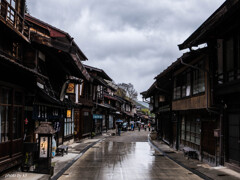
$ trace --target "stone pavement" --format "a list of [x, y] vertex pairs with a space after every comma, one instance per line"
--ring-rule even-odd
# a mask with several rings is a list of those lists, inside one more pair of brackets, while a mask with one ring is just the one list
[[20, 169], [16, 170], [13, 170], [4, 174], [0, 177], [0, 180], [14, 180], [18, 179], [31, 180], [46, 180], [50, 179], [54, 180], [58, 178], [60, 176], [78, 159], [82, 156], [85, 151], [86, 151], [95, 144], [99, 142], [105, 138], [112, 135], [112, 133], [116, 133], [116, 130], [108, 130], [108, 132], [104, 132], [100, 135], [97, 136], [92, 139], [88, 138], [83, 139], [78, 142], [74, 142], [73, 144], [69, 145], [68, 154], [64, 154], [64, 156], [55, 156], [52, 160], [52, 164], [54, 167], [54, 174], [51, 178], [50, 175], [42, 174], [35, 173], [23, 172], [22, 173]]
[[204, 179], [210, 179], [231, 180], [240, 179], [240, 173], [237, 172], [225, 167], [212, 167], [205, 163], [192, 159], [188, 159], [184, 156], [182, 151], [177, 151], [171, 148], [162, 141], [156, 140], [147, 139], [147, 134], [150, 132], [144, 132], [141, 129], [141, 133], [137, 131], [133, 132], [123, 132], [121, 136], [110, 136], [117, 131], [115, 130], [110, 130], [107, 132], [103, 132], [103, 134], [95, 137], [92, 139], [87, 138], [69, 145], [69, 153], [63, 156], [56, 156], [52, 159], [52, 163], [54, 167], [54, 174], [51, 178], [50, 175], [33, 173], [23, 172], [20, 170], [11, 171], [1, 176], [0, 179], [9, 180], [23, 179], [26, 180], [41, 180], [52, 179], [54, 180], [63, 175], [65, 171], [91, 147], [97, 143], [105, 139], [108, 141], [112, 141], [114, 139], [118, 141], [122, 141], [123, 136], [129, 136], [128, 141], [149, 141], [152, 146], [163, 154], [177, 163], [203, 178]]
[[189, 159], [186, 157], [184, 157], [184, 155], [182, 151], [177, 151], [171, 148], [166, 144], [163, 142], [159, 140], [153, 140], [149, 139], [150, 144], [152, 144], [152, 145], [166, 156], [176, 162], [180, 165], [186, 168], [196, 174], [197, 174], [204, 179], [229, 180], [235, 180], [240, 179], [240, 173], [239, 173], [228, 168], [219, 166], [217, 167], [213, 167], [207, 164], [195, 159]]

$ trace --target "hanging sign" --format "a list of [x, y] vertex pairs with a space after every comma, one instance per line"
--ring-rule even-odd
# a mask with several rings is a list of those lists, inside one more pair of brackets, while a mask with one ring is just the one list
[[95, 114], [93, 114], [93, 119], [103, 119], [103, 115]]
[[75, 87], [74, 83], [70, 83], [69, 82], [68, 87], [66, 91], [67, 94], [74, 94], [74, 91]]

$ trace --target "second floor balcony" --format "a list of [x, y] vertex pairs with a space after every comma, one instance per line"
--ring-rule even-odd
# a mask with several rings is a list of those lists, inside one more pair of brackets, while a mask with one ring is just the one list
[[[24, 13], [25, 5], [24, 3], [19, 3], [18, 1], [14, 0], [1, 0], [0, 3], [0, 20], [6, 25], [13, 30], [24, 39], [27, 41], [29, 41], [29, 25], [25, 22], [24, 17]], [[19, 5], [21, 4], [21, 6]]]

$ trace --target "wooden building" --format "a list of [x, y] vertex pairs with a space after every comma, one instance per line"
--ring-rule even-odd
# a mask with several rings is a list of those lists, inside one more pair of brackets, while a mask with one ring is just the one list
[[41, 77], [40, 74], [25, 66], [24, 51], [24, 47], [29, 45], [29, 27], [24, 18], [25, 6], [25, 1], [14, 1], [12, 0], [8, 1], [2, 0], [0, 3], [0, 172], [6, 169], [21, 163], [23, 154], [22, 150], [24, 137], [24, 121], [28, 107], [24, 105], [27, 101], [29, 94], [28, 88], [31, 87], [33, 77]]
[[[240, 93], [240, 78], [239, 74], [240, 60], [240, 22], [238, 17], [240, 17], [240, 0], [234, 0], [230, 1], [225, 1], [202, 25], [185, 40], [182, 44], [178, 45], [180, 50], [189, 48], [189, 52], [185, 53], [176, 61], [156, 77], [156, 81], [147, 91], [143, 93], [143, 97], [151, 97], [151, 102], [152, 110], [156, 115], [157, 122], [163, 123], [162, 116], [165, 110], [168, 126], [158, 125], [158, 130], [162, 138], [166, 140], [166, 134], [171, 144], [178, 149], [182, 149], [186, 147], [196, 152], [199, 160], [208, 162], [212, 165], [224, 165], [239, 170], [240, 166], [240, 105], [239, 101]], [[161, 105], [159, 97], [163, 98], [165, 89], [172, 94], [165, 93], [165, 102], [169, 98], [168, 103]], [[166, 85], [168, 81], [172, 85]]]
[[210, 70], [211, 65], [209, 64], [208, 48], [197, 50], [186, 53], [173, 63], [165, 70], [156, 77], [156, 81], [145, 94], [145, 97], [151, 97], [150, 102], [152, 105], [152, 111], [156, 114], [157, 128], [162, 139], [173, 147], [181, 150], [186, 148], [190, 148], [195, 151], [198, 159], [209, 162], [211, 164], [215, 165], [218, 161], [217, 157], [218, 153], [216, 150], [219, 149], [219, 143], [214, 136], [214, 129], [217, 129], [219, 120], [218, 119], [218, 115], [217, 106], [214, 104], [212, 91], [213, 85], [212, 73]]
[[218, 120], [217, 117], [218, 112], [215, 110], [216, 108], [213, 103], [211, 91], [212, 87], [212, 75], [209, 70], [209, 66], [208, 49], [201, 49], [184, 54], [177, 62], [181, 65], [176, 69], [174, 70], [173, 77], [173, 96], [172, 107], [173, 115], [177, 118], [178, 126], [177, 137], [179, 137], [180, 149], [185, 147], [189, 147], [193, 149], [197, 152], [199, 160], [205, 160], [213, 165], [217, 163], [216, 157], [217, 149], [219, 148], [213, 132], [217, 127]]
[[91, 81], [91, 78], [80, 61], [87, 60], [86, 56], [85, 56], [69, 34], [38, 19], [26, 14], [26, 20], [31, 25], [30, 32], [31, 45], [26, 49], [27, 53], [26, 59], [28, 67], [44, 75], [47, 78], [36, 78], [36, 84], [37, 86], [32, 89], [34, 89], [35, 97], [33, 101], [33, 107], [32, 118], [36, 128], [40, 121], [48, 121], [52, 123], [56, 131], [56, 137], [57, 145], [73, 142], [74, 138], [74, 118], [78, 119], [79, 117], [74, 113], [75, 109], [82, 108], [82, 104], [79, 104], [76, 100], [76, 91], [77, 84], [81, 84], [85, 81]]
[[86, 65], [84, 65], [88, 72], [94, 80], [93, 81], [93, 96], [92, 103], [93, 101], [92, 114], [93, 129], [92, 131], [96, 134], [101, 134], [103, 130], [108, 130], [108, 129], [113, 127], [113, 117], [111, 113], [115, 110], [114, 105], [115, 107], [114, 98], [111, 93], [113, 89], [107, 84], [113, 80], [105, 73], [105, 71], [104, 70], [94, 67]]
[[227, 0], [194, 32], [181, 44], [179, 46], [180, 50], [188, 48], [191, 49], [204, 43], [208, 46], [209, 51], [208, 56], [212, 74], [213, 86], [211, 90], [213, 93], [213, 99], [215, 104], [218, 108], [218, 124], [215, 131], [210, 133], [215, 133], [216, 138], [219, 143], [219, 148], [215, 150], [217, 151], [218, 164], [225, 165], [240, 170], [240, 107], [239, 99], [240, 95], [240, 78], [239, 74], [240, 60], [240, 23], [239, 19], [240, 15], [240, 0]]
[[[156, 131], [160, 132], [159, 133], [160, 138], [165, 142], [171, 146], [175, 148], [178, 148], [172, 144], [174, 144], [173, 137], [173, 133], [176, 132], [176, 121], [177, 120], [173, 121], [172, 116], [172, 85], [173, 87], [172, 80], [172, 73], [174, 64], [173, 64], [157, 76], [155, 77], [155, 81], [148, 90], [142, 93], [140, 94], [142, 94], [144, 98], [150, 98], [150, 102], [149, 107], [150, 112], [155, 114], [156, 127]], [[174, 129], [172, 128], [175, 127]]]

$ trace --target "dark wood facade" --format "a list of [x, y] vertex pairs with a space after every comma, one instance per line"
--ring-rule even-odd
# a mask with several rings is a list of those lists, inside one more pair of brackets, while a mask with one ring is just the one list
[[240, 56], [240, 36], [239, 32], [240, 28], [239, 16], [240, 4], [240, 0], [234, 0], [232, 1], [226, 1], [186, 40], [182, 44], [178, 45], [180, 49], [191, 48], [200, 44], [206, 43], [210, 49], [209, 56], [212, 63], [211, 69], [213, 73], [213, 99], [215, 104], [218, 108], [218, 118], [217, 128], [219, 131], [219, 136], [215, 139], [219, 142], [219, 147], [216, 152], [218, 157], [218, 164], [229, 166], [239, 170], [240, 168], [240, 120], [239, 98], [240, 88], [239, 78]]
[[[172, 84], [171, 93], [172, 91], [172, 99], [169, 104], [172, 111], [168, 121], [177, 122], [167, 127], [169, 132], [173, 132], [172, 143], [179, 142], [180, 149], [186, 146], [196, 150], [200, 160], [208, 162], [213, 165], [224, 165], [239, 170], [240, 164], [240, 106], [239, 102], [240, 88], [240, 78], [239, 73], [240, 61], [240, 22], [239, 20], [240, 0], [234, 0], [232, 1], [225, 1], [202, 25], [185, 40], [182, 44], [178, 45], [180, 50], [189, 48], [190, 52], [186, 53], [164, 71], [157, 76], [156, 81], [157, 87], [152, 85], [144, 95], [146, 97], [152, 97], [153, 112], [157, 114], [158, 122], [160, 118], [156, 107], [160, 109], [160, 105], [156, 104], [155, 97], [161, 95], [160, 90], [164, 88], [164, 84], [158, 83], [159, 79], [169, 79]], [[204, 43], [206, 44], [206, 48], [192, 49]], [[160, 127], [160, 134], [166, 133]], [[172, 77], [167, 76], [167, 72], [171, 73]]]
[[24, 119], [26, 116], [26, 110], [27, 108], [25, 104], [29, 93], [28, 89], [33, 84], [25, 82], [27, 80], [31, 81], [34, 75], [38, 76], [38, 73], [36, 73], [24, 66], [24, 48], [28, 45], [29, 41], [28, 37], [29, 33], [29, 26], [25, 23], [24, 18], [25, 5], [23, 1], [8, 1], [2, 0], [0, 3], [0, 78], [0, 148], [0, 172], [6, 169], [21, 163], [23, 154], [22, 150], [24, 137]]
[[78, 106], [75, 102], [75, 95], [67, 92], [68, 87], [70, 83], [76, 84], [84, 80], [91, 81], [90, 77], [81, 63], [81, 60], [86, 60], [86, 57], [68, 34], [37, 19], [29, 15], [25, 15], [25, 0], [12, 0], [8, 1], [2, 0], [0, 3], [0, 95], [0, 172], [21, 163], [23, 159], [24, 142], [35, 142], [36, 138], [34, 131], [41, 121], [50, 121], [56, 131], [55, 137], [58, 145], [73, 138], [74, 132], [74, 108]]

